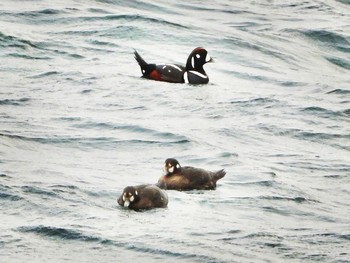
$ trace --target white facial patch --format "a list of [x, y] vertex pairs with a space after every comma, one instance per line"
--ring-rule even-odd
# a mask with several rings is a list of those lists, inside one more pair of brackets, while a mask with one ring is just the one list
[[178, 164], [177, 163], [176, 168], [180, 168], [180, 165]]
[[168, 167], [168, 172], [173, 173], [174, 171], [174, 167], [173, 166], [169, 168]]
[[130, 201], [129, 200], [125, 200], [127, 201], [124, 201], [124, 207], [128, 207], [130, 205]]
[[211, 60], [211, 56], [210, 58], [209, 54], [206, 55], [206, 60], [204, 61], [209, 62]]
[[142, 70], [143, 75], [145, 72], [145, 70]]
[[194, 57], [192, 57], [191, 60], [191, 64], [194, 69]]
[[137, 197], [138, 193], [137, 190], [135, 190], [135, 194]]
[[135, 196], [132, 196], [129, 198], [130, 202], [133, 202], [135, 198], [133, 197]]
[[122, 199], [125, 203], [125, 198], [126, 194], [125, 192], [122, 197]]
[[200, 54], [196, 54], [197, 59], [199, 59], [201, 57]]

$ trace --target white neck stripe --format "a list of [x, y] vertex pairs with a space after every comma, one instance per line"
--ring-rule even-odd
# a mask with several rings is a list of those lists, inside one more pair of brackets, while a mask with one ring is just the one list
[[187, 71], [185, 71], [183, 76], [184, 80], [184, 83], [189, 83], [188, 76], [188, 75]]
[[207, 79], [209, 77], [197, 71], [188, 71], [204, 79]]
[[179, 66], [172, 64], [167, 65], [176, 69], [181, 72], [182, 72], [181, 68]]

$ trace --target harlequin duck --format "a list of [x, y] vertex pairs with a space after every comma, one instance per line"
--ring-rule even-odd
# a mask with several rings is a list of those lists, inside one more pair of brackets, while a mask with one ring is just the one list
[[130, 209], [137, 210], [167, 207], [168, 201], [168, 197], [166, 192], [155, 185], [138, 185], [136, 186], [129, 186], [125, 187], [122, 194], [118, 199], [118, 204], [122, 206], [126, 207]]
[[180, 190], [195, 190], [193, 189], [202, 190], [214, 190], [216, 187], [216, 182], [220, 179], [224, 177], [226, 173], [223, 169], [215, 172], [208, 171], [203, 169], [188, 166], [182, 167], [176, 159], [170, 158], [165, 161], [164, 171], [164, 175], [159, 179], [158, 184], [160, 185], [164, 183], [167, 187], [167, 189]]
[[189, 56], [187, 60], [186, 66], [179, 65], [175, 64], [149, 64], [140, 56], [136, 50], [134, 51], [135, 58], [140, 66], [143, 77], [159, 81], [163, 81], [175, 83], [205, 84], [209, 83], [209, 79], [203, 68], [203, 64], [213, 61], [206, 50], [204, 48], [198, 47], [193, 50]]

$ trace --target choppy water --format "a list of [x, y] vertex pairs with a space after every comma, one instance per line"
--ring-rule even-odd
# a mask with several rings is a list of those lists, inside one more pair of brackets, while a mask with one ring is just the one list
[[[350, 262], [350, 54], [350, 4], [348, 0], [330, 1], [151, 1], [29, 1], [2, 0], [0, 7], [0, 262], [110, 262], [114, 261], [176, 262]], [[191, 165], [213, 170], [225, 168], [228, 175], [218, 183], [217, 191], [169, 192], [169, 208], [142, 212], [129, 211], [118, 207], [116, 200], [124, 186], [157, 181], [166, 157], [176, 157], [184, 165]], [[133, 58], [133, 49], [137, 49], [148, 62], [185, 63], [190, 50], [198, 46], [204, 46], [217, 63], [205, 66], [211, 83], [203, 86], [164, 83], [140, 79], [141, 72]]]

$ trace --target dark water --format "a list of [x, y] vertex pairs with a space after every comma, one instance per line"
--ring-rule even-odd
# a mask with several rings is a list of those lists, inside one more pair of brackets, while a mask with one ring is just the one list
[[[346, 1], [148, 1], [18, 1], [2, 0], [0, 8], [0, 262], [114, 262], [118, 261], [179, 262], [350, 262], [350, 2]], [[169, 208], [138, 213], [119, 208], [116, 199], [124, 186], [157, 181], [162, 172], [163, 161], [169, 157], [176, 157], [184, 165], [193, 165], [211, 170], [226, 169], [228, 175], [220, 181], [216, 191], [169, 192]], [[164, 83], [144, 80], [132, 54], [135, 48], [150, 62], [184, 63], [191, 50], [199, 45], [205, 47], [217, 63], [205, 65], [211, 83], [203, 86]]]

